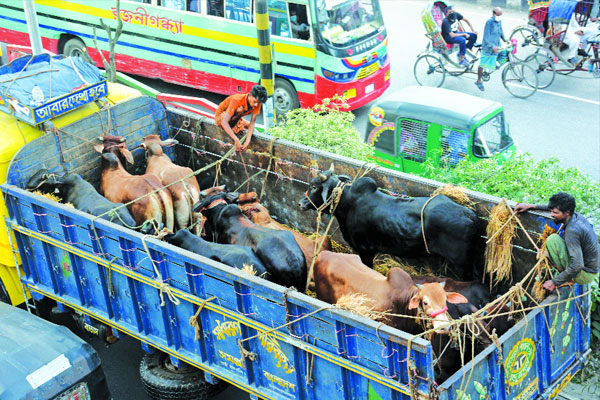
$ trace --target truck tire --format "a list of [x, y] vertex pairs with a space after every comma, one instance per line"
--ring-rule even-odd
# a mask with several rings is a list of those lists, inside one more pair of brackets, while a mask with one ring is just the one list
[[148, 396], [155, 400], [178, 400], [199, 399], [197, 400], [209, 399], [227, 388], [228, 383], [221, 381], [215, 385], [207, 383], [204, 378], [204, 372], [199, 369], [182, 362], [181, 368], [177, 368], [171, 363], [169, 355], [158, 351], [152, 354], [145, 354], [140, 363], [140, 377], [145, 390]]
[[63, 54], [68, 57], [70, 56], [81, 57], [86, 59], [87, 53], [87, 48], [83, 42], [83, 41], [78, 38], [70, 38], [65, 44], [63, 48]]
[[3, 283], [1, 279], [0, 280], [0, 302], [3, 302], [7, 304], [12, 305], [10, 297], [6, 288]]
[[280, 78], [275, 78], [273, 98], [274, 106], [277, 118], [288, 112], [299, 107], [299, 101], [297, 91], [291, 83], [284, 79]]

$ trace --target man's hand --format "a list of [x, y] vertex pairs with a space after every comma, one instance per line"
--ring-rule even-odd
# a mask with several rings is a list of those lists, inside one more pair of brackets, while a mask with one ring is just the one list
[[529, 210], [535, 208], [535, 205], [523, 203], [517, 203], [517, 205], [515, 207], [515, 211], [518, 211], [516, 212], [521, 213]]
[[250, 143], [250, 140], [247, 139], [241, 147], [242, 149], [241, 151], [245, 152], [247, 149]]
[[478, 32], [477, 31], [473, 31], [474, 36], [475, 35], [478, 35]]
[[498, 53], [499, 52], [499, 48], [498, 47], [494, 47], [493, 50], [494, 53]]
[[243, 152], [245, 150], [242, 145], [240, 141], [236, 138], [234, 142], [235, 150], [237, 152]]
[[554, 291], [556, 287], [553, 281], [551, 280], [549, 280], [545, 282], [544, 281], [543, 288], [550, 292]]

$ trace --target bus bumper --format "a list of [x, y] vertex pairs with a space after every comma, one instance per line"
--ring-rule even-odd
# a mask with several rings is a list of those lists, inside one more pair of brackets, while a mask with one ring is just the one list
[[330, 98], [337, 94], [345, 97], [348, 104], [351, 110], [361, 107], [381, 96], [390, 85], [390, 63], [388, 62], [372, 75], [360, 80], [346, 83], [334, 82], [321, 76], [316, 76], [316, 90], [319, 98]]

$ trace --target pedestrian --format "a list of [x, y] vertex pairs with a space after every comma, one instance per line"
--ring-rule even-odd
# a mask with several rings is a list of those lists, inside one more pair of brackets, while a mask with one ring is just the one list
[[[267, 91], [262, 85], [254, 85], [249, 93], [245, 94], [235, 94], [228, 97], [220, 103], [215, 113], [215, 121], [216, 125], [224, 130], [234, 141], [235, 151], [239, 151], [243, 152], [247, 149], [252, 137], [256, 119], [261, 109], [261, 105], [265, 103], [267, 99]], [[243, 145], [237, 137], [242, 135], [247, 129], [247, 136]], [[252, 113], [250, 123], [242, 117]]]
[[[477, 39], [477, 33], [473, 28], [469, 20], [463, 17], [460, 13], [456, 12], [453, 5], [449, 4], [447, 7], [447, 15], [442, 22], [442, 36], [447, 44], [458, 44], [459, 48], [458, 61], [460, 65], [465, 67], [469, 65], [469, 62], [465, 59], [466, 49], [471, 49], [476, 41]], [[459, 21], [465, 21], [473, 32], [459, 32], [458, 29]]]
[[[551, 293], [557, 287], [571, 281], [580, 284], [589, 284], [594, 280], [599, 271], [600, 250], [597, 237], [592, 226], [583, 215], [575, 212], [576, 203], [574, 197], [564, 192], [559, 192], [550, 197], [548, 205], [537, 205], [518, 203], [515, 208], [518, 213], [533, 209], [542, 210], [549, 210], [555, 223], [562, 224], [562, 228], [556, 233], [549, 236], [546, 240], [546, 251], [552, 266], [559, 270], [559, 274], [552, 279], [544, 282], [543, 287]], [[561, 230], [564, 238], [559, 234]]]
[[484, 29], [482, 44], [482, 54], [478, 70], [477, 80], [475, 84], [481, 91], [485, 90], [482, 80], [483, 69], [494, 71], [496, 68], [497, 62], [500, 58], [500, 62], [507, 60], [508, 56], [506, 50], [500, 51], [500, 39], [505, 42], [506, 42], [501, 22], [503, 12], [500, 7], [495, 7], [492, 11], [492, 17], [487, 20]]

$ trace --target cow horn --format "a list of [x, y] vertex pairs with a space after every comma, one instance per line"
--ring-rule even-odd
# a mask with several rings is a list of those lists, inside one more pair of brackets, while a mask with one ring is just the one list
[[330, 166], [329, 171], [334, 172], [334, 163], [332, 162]]
[[319, 172], [318, 177], [321, 182], [325, 182], [327, 180], [327, 176], [324, 174]]
[[207, 195], [207, 189], [206, 189], [204, 190], [203, 190], [199, 193], [200, 197], [205, 198]]
[[443, 289], [445, 287], [446, 281], [442, 281], [441, 283], [440, 281], [440, 285]]
[[418, 289], [422, 289], [423, 287], [423, 285], [421, 284], [415, 284], [415, 285]]
[[127, 140], [123, 137], [120, 137], [119, 140], [120, 143], [123, 143]]

